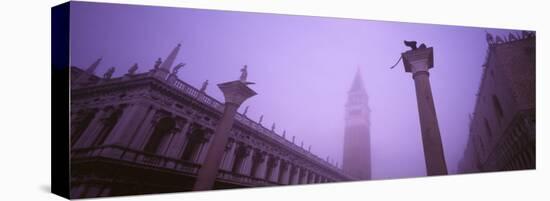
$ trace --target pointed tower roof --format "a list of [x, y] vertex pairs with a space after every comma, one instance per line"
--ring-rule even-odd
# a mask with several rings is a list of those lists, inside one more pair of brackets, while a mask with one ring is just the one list
[[160, 69], [164, 69], [170, 71], [173, 64], [176, 58], [178, 53], [181, 46], [181, 44], [178, 44], [171, 52], [162, 64], [161, 63]]
[[86, 70], [86, 72], [90, 74], [94, 74], [94, 73], [96, 69], [99, 65], [102, 59], [103, 58], [98, 58], [95, 62], [90, 65]]
[[350, 89], [349, 92], [359, 92], [357, 91], [365, 92], [365, 90], [362, 77], [360, 68], [357, 68], [357, 69], [354, 80]]

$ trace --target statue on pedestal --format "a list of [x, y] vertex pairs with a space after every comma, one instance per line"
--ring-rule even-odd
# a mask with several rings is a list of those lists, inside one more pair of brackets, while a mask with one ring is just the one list
[[138, 64], [136, 63], [130, 67], [128, 71], [127, 75], [134, 75], [138, 68]]
[[176, 74], [179, 70], [180, 69], [186, 65], [186, 63], [179, 63], [179, 64], [175, 66], [172, 72], [172, 74]]
[[110, 79], [115, 71], [115, 67], [112, 67], [110, 68], [105, 72], [103, 76], [105, 80], [106, 79]]
[[162, 64], [162, 59], [159, 57], [156, 61], [154, 67], [155, 70], [159, 69], [161, 64]]
[[245, 66], [241, 69], [241, 73], [240, 80], [241, 82], [246, 83], [247, 77], [247, 65], [243, 65]]
[[208, 85], [208, 80], [207, 80], [205, 81], [204, 81], [200, 89], [200, 92], [204, 93]]

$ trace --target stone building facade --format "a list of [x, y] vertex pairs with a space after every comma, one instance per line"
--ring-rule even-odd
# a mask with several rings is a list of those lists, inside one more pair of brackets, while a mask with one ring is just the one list
[[477, 97], [474, 112], [471, 117], [469, 137], [463, 156], [458, 167], [458, 173], [465, 173], [511, 170], [534, 169], [536, 164], [535, 143], [535, 57], [536, 39], [534, 33], [524, 31], [521, 35], [512, 33], [505, 39], [497, 36], [495, 41], [491, 35], [487, 35], [489, 46]]
[[371, 180], [371, 157], [370, 134], [370, 110], [368, 102], [368, 95], [364, 86], [359, 69], [356, 74], [351, 87], [348, 93], [348, 99], [345, 107], [346, 111], [345, 116], [344, 150], [343, 163], [343, 171], [358, 180]]
[[[206, 94], [206, 83], [199, 90], [179, 79], [176, 73], [181, 64], [173, 65], [181, 46], [177, 45], [163, 62], [160, 57], [151, 71], [143, 73], [136, 73], [137, 65], [133, 66], [126, 74], [120, 77], [112, 77], [115, 68], [110, 69], [101, 77], [95, 75], [95, 71], [100, 62], [100, 58], [85, 70], [71, 66], [71, 198], [78, 198], [186, 191], [192, 190], [198, 171], [204, 161], [215, 128], [223, 113], [224, 104]], [[237, 114], [223, 156], [214, 189], [322, 183], [353, 180], [352, 178], [333, 165], [313, 154], [273, 131], [250, 119], [244, 114]]]

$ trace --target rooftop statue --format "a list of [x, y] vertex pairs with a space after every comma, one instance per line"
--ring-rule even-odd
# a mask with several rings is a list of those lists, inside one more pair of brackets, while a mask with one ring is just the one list
[[208, 80], [204, 81], [200, 89], [200, 92], [205, 92], [206, 89], [208, 85]]
[[404, 40], [404, 43], [406, 46], [411, 48], [411, 50], [422, 49], [428, 48], [427, 47], [423, 42], [417, 49], [417, 42], [415, 41], [408, 41]]
[[179, 71], [179, 69], [183, 68], [186, 64], [187, 63], [181, 63], [177, 64], [174, 68], [172, 73], [175, 74]]
[[115, 67], [113, 67], [109, 68], [104, 74], [103, 77], [106, 79], [110, 79], [115, 71]]
[[263, 120], [263, 117], [265, 116], [261, 115], [258, 123], [261, 124]]
[[130, 67], [127, 74], [130, 75], [134, 75], [138, 68], [138, 64], [136, 63]]
[[159, 68], [162, 63], [162, 59], [159, 57], [156, 61], [154, 67], [154, 69], [159, 69]]
[[240, 81], [244, 83], [246, 83], [247, 77], [247, 65], [243, 65], [245, 66], [241, 69]]

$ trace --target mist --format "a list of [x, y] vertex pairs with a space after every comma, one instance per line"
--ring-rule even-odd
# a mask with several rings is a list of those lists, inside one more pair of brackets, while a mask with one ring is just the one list
[[71, 18], [71, 65], [85, 68], [98, 58], [104, 58], [95, 73], [100, 76], [111, 66], [117, 67], [114, 77], [123, 75], [136, 62], [139, 66], [138, 72], [146, 72], [152, 69], [156, 58], [165, 58], [179, 42], [182, 46], [176, 61], [188, 64], [177, 73], [180, 79], [198, 88], [208, 79], [210, 84], [206, 93], [223, 102], [222, 92], [214, 84], [238, 79], [243, 65], [248, 65], [248, 80], [257, 83], [250, 86], [259, 94], [244, 102], [239, 112], [249, 105], [247, 116], [256, 121], [263, 114], [263, 126], [271, 128], [272, 123], [276, 123], [276, 131], [280, 136], [285, 130], [287, 139], [295, 135], [298, 146], [303, 141], [305, 149], [311, 145], [311, 151], [324, 159], [328, 156], [332, 162], [341, 166], [344, 134], [344, 107], [355, 73], [359, 67], [369, 98], [371, 129], [372, 175], [374, 179], [426, 176], [414, 82], [411, 74], [405, 72], [402, 63], [393, 69], [388, 68], [399, 59], [400, 53], [406, 51], [403, 40], [414, 40], [434, 48], [434, 68], [430, 70], [430, 80], [449, 174], [455, 172], [467, 140], [470, 114], [473, 110], [487, 47], [485, 36], [486, 32], [503, 35], [513, 30], [374, 21], [349, 19], [267, 14], [174, 8], [100, 4], [80, 2], [72, 5]]

